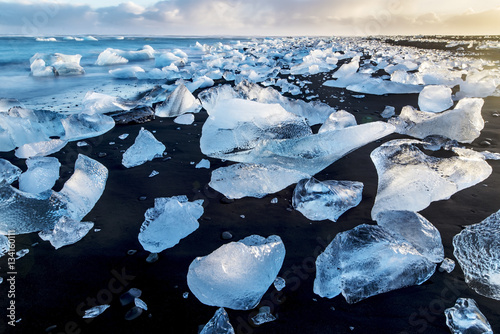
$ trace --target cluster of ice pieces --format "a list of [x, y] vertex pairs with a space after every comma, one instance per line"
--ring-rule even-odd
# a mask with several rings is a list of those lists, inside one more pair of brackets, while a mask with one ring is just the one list
[[266, 238], [256, 235], [252, 235], [237, 242], [233, 242], [223, 245], [207, 256], [197, 258], [190, 264], [187, 279], [188, 286], [195, 296], [203, 303], [207, 305], [222, 307], [239, 310], [248, 310], [257, 306], [264, 294], [274, 282], [281, 267], [285, 256], [285, 248], [279, 236], [273, 235]]
[[348, 303], [354, 303], [374, 295], [413, 285], [421, 284], [431, 277], [436, 268], [436, 263], [443, 260], [443, 248], [438, 230], [423, 217], [417, 213], [406, 211], [395, 211], [379, 216], [378, 225], [372, 225], [362, 224], [350, 230], [337, 234], [322, 254], [316, 259], [316, 278], [314, 282], [314, 292], [323, 297], [332, 298], [342, 293]]

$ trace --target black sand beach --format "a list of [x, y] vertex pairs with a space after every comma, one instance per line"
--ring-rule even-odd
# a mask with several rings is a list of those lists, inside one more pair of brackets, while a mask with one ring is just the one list
[[[206, 113], [203, 109], [196, 117], [194, 125], [177, 125], [172, 119], [158, 118], [145, 124], [119, 125], [102, 136], [86, 140], [91, 146], [78, 147], [74, 141], [54, 155], [61, 163], [61, 177], [54, 189], [58, 191], [71, 174], [78, 153], [84, 154], [104, 164], [109, 170], [109, 177], [102, 197], [84, 221], [93, 221], [98, 232], [92, 231], [78, 243], [56, 250], [47, 242], [42, 242], [36, 233], [16, 236], [16, 249], [28, 248], [31, 252], [17, 262], [16, 291], [16, 319], [21, 319], [15, 327], [7, 326], [5, 318], [0, 320], [0, 332], [19, 333], [194, 333], [212, 317], [217, 308], [204, 305], [191, 293], [185, 299], [182, 294], [189, 291], [186, 281], [188, 266], [195, 257], [208, 254], [228, 241], [220, 239], [222, 231], [231, 231], [234, 242], [254, 233], [265, 237], [277, 233], [282, 239], [286, 249], [285, 261], [279, 275], [286, 279], [287, 285], [280, 293], [272, 286], [264, 296], [259, 306], [269, 306], [278, 320], [256, 327], [249, 319], [259, 310], [245, 311], [226, 310], [236, 333], [448, 333], [443, 309], [452, 307], [458, 297], [473, 298], [496, 332], [500, 332], [500, 302], [478, 295], [466, 285], [459, 264], [451, 274], [438, 271], [424, 284], [374, 296], [350, 306], [341, 295], [329, 300], [314, 294], [315, 260], [337, 233], [364, 223], [373, 224], [370, 213], [377, 191], [377, 173], [368, 155], [383, 142], [404, 136], [394, 134], [360, 148], [336, 162], [315, 176], [319, 180], [343, 180], [362, 181], [364, 186], [362, 203], [342, 215], [337, 222], [312, 222], [290, 207], [294, 185], [261, 199], [243, 198], [228, 204], [221, 202], [223, 196], [209, 187], [211, 170], [232, 163], [209, 158], [212, 169], [195, 169], [194, 164], [206, 157], [200, 151], [199, 140]], [[146, 210], [153, 207], [154, 198], [186, 194], [190, 201], [203, 198], [205, 210], [198, 229], [174, 247], [161, 252], [159, 261], [149, 264], [145, 260], [149, 253], [144, 251], [137, 238]], [[420, 213], [439, 229], [444, 244], [445, 256], [454, 259], [452, 239], [465, 226], [479, 222], [499, 209], [500, 189], [500, 161], [489, 160], [494, 172], [484, 182], [459, 192], [446, 201], [435, 202]], [[397, 114], [405, 104], [417, 107], [417, 94], [378, 96], [366, 94], [364, 98], [356, 98], [347, 90], [321, 86], [323, 75], [307, 77], [313, 84], [306, 86], [329, 105], [353, 113], [359, 123], [381, 120], [380, 113], [386, 105], [395, 106]], [[158, 140], [165, 144], [167, 155], [137, 167], [127, 169], [121, 165], [122, 151], [131, 146], [141, 126], [152, 131]], [[466, 147], [500, 153], [500, 116], [500, 97], [487, 97], [482, 112], [486, 125], [479, 138]], [[142, 298], [150, 307], [138, 319], [127, 321], [124, 316], [131, 306], [120, 306], [119, 296], [131, 287], [142, 289]], [[99, 304], [111, 304], [110, 308], [95, 319], [82, 319], [83, 310]], [[25, 170], [24, 161], [17, 158], [11, 152], [0, 154]], [[9, 287], [5, 281], [0, 286], [0, 295], [5, 296]], [[1, 298], [0, 308], [5, 311], [7, 299]], [[131, 134], [124, 141], [117, 138], [123, 133]], [[0, 267], [6, 267], [6, 257], [0, 258]], [[153, 169], [160, 175], [148, 178]], [[342, 103], [332, 95], [346, 97]], [[133, 256], [126, 253], [130, 250], [138, 250]], [[277, 197], [278, 203], [272, 204], [271, 199]], [[483, 146], [486, 139], [491, 145]]]

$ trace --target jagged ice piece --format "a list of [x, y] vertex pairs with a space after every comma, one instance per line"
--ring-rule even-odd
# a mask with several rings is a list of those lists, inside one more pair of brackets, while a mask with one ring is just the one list
[[139, 133], [135, 140], [134, 144], [130, 147], [124, 152], [122, 160], [122, 164], [127, 168], [138, 166], [154, 159], [162, 156], [166, 148], [163, 144], [156, 139], [152, 133], [142, 127]]

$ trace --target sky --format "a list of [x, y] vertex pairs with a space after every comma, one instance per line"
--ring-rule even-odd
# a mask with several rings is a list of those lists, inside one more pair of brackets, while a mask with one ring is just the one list
[[419, 34], [442, 35], [500, 35], [500, 0], [289, 0], [167, 0], [163, 1], [147, 0], [122, 1], [118, 0], [0, 0], [0, 34], [40, 36], [59, 35], [184, 35], [265, 36], [313, 35], [331, 36], [336, 35], [415, 35]]

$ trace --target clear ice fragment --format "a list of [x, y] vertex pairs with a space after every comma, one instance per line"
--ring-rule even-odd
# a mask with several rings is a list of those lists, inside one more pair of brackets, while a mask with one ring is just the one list
[[85, 309], [85, 314], [81, 317], [84, 318], [94, 318], [98, 316], [104, 312], [104, 311], [110, 307], [110, 305], [106, 304], [104, 305], [99, 305], [86, 310]]
[[126, 150], [124, 154], [123, 153], [122, 164], [127, 168], [129, 168], [141, 165], [146, 162], [162, 156], [166, 148], [163, 144], [156, 139], [152, 133], [142, 127], [139, 133], [135, 140], [134, 144]]
[[214, 315], [210, 320], [203, 328], [199, 334], [234, 334], [235, 332], [231, 324], [230, 324], [228, 315], [226, 311], [221, 307], [216, 311]]
[[446, 323], [452, 334], [462, 334], [471, 333], [478, 334], [482, 333], [487, 334], [493, 334], [491, 326], [486, 318], [478, 308], [474, 299], [468, 298], [458, 298], [454, 306], [445, 310], [444, 312], [446, 317]]

